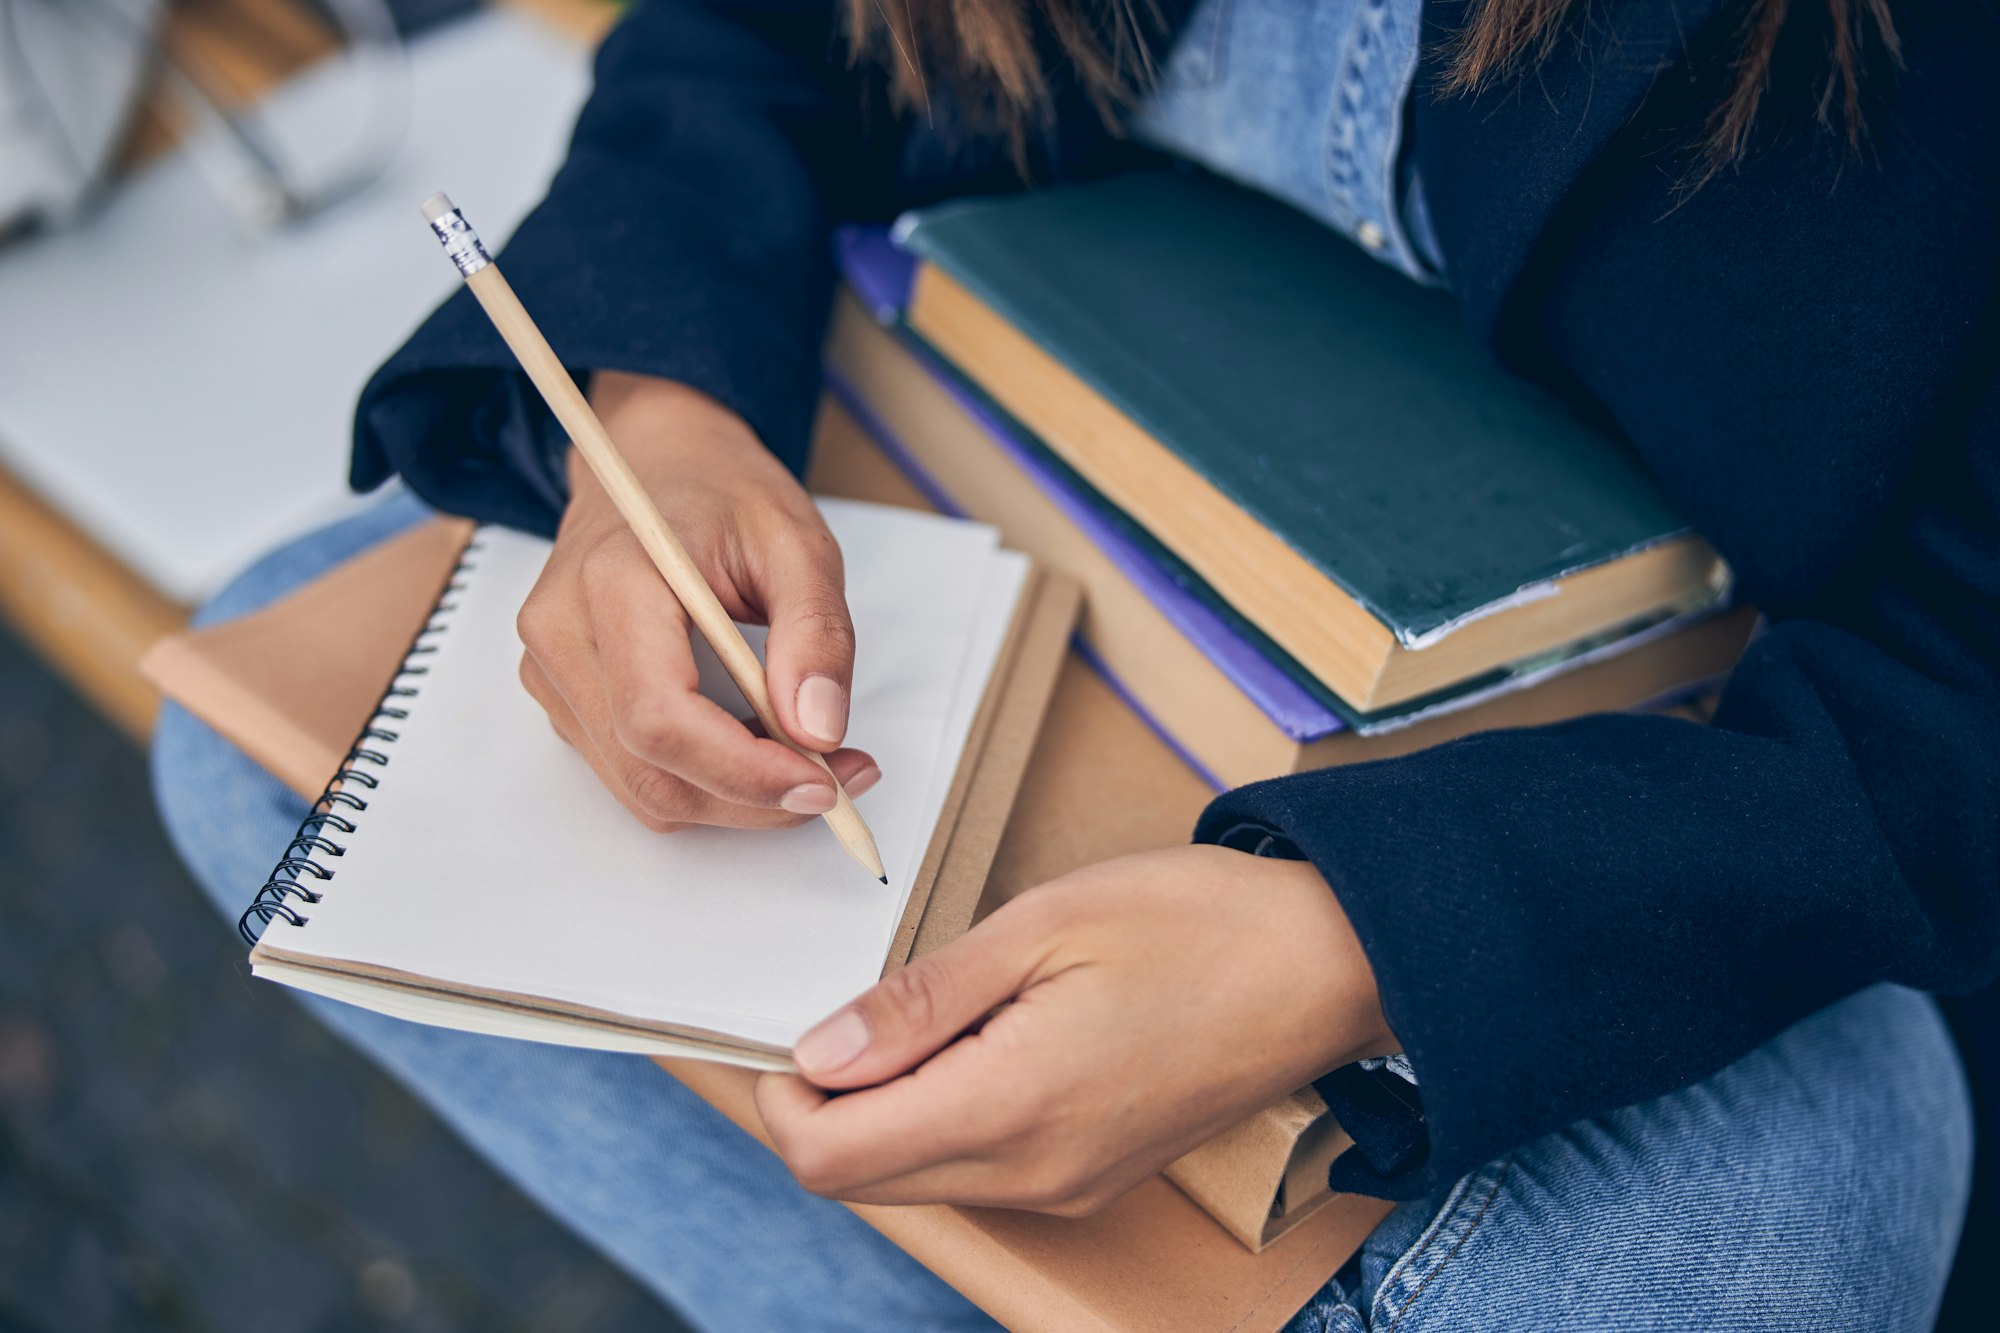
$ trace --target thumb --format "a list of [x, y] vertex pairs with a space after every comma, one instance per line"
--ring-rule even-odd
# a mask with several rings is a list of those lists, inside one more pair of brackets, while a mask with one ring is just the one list
[[1018, 931], [986, 929], [999, 921], [999, 913], [951, 944], [892, 973], [801, 1037], [792, 1053], [802, 1076], [824, 1089], [850, 1089], [875, 1085], [908, 1071], [945, 1046], [1019, 990], [1031, 971], [1034, 959]]
[[798, 743], [823, 754], [838, 748], [846, 733], [855, 642], [854, 630], [844, 595], [841, 555], [835, 539], [822, 526], [768, 565], [762, 599], [769, 627], [766, 649], [766, 667], [773, 706], [784, 729]]

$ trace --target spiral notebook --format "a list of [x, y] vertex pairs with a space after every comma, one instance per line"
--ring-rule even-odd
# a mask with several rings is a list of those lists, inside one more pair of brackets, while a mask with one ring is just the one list
[[[665, 837], [642, 828], [605, 790], [520, 687], [514, 617], [547, 556], [547, 543], [506, 530], [480, 528], [374, 716], [244, 917], [254, 975], [418, 1022], [561, 1044], [711, 1059], [756, 1068], [789, 1069], [788, 1047], [809, 1026], [876, 980], [908, 947], [925, 860], [1031, 577], [1027, 558], [1000, 548], [992, 528], [880, 506], [829, 500], [821, 508], [843, 549], [858, 643], [849, 738], [879, 759], [885, 778], [857, 803], [878, 838], [890, 887], [859, 871], [820, 821], [776, 833], [700, 828]], [[704, 648], [703, 691], [741, 716], [748, 710]]]

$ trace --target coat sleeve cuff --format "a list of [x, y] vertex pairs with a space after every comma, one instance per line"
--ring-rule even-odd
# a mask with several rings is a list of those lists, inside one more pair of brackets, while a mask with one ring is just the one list
[[[818, 381], [818, 344], [832, 287], [831, 261], [823, 246], [798, 246], [811, 257], [776, 263], [730, 256], [722, 220], [707, 217], [698, 201], [671, 199], [597, 171], [575, 154], [564, 173], [588, 173], [591, 183], [556, 189], [509, 243], [497, 260], [559, 357], [581, 384], [601, 369], [672, 379], [699, 389], [737, 413], [796, 475], [804, 470]], [[350, 482], [358, 490], [372, 489], [397, 473], [433, 507], [546, 534], [552, 532], [566, 498], [565, 436], [470, 293], [457, 290], [369, 380], [357, 404]]]
[[[1428, 1127], [1418, 1087], [1399, 1077], [1355, 1062], [1335, 1070], [1313, 1083], [1332, 1116], [1354, 1141], [1354, 1148], [1333, 1161], [1328, 1182], [1335, 1191], [1399, 1200], [1420, 1197], [1430, 1186], [1425, 1168], [1430, 1150]], [[1203, 819], [1195, 838], [1252, 855], [1300, 861], [1308, 858], [1282, 829], [1259, 820], [1236, 818], [1217, 801]]]

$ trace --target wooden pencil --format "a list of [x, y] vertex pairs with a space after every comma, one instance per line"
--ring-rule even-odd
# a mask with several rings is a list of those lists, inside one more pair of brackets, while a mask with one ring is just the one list
[[834, 786], [837, 804], [823, 816], [837, 839], [853, 858], [884, 884], [888, 882], [873, 835], [823, 756], [791, 741], [775, 714], [761, 663], [617, 448], [602, 423], [482, 245], [477, 233], [445, 194], [437, 193], [422, 203], [422, 213], [478, 301], [545, 401], [753, 710], [769, 736], [815, 762]]

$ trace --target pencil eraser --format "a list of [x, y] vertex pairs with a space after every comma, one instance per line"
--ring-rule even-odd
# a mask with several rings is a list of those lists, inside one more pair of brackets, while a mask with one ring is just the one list
[[439, 191], [426, 199], [420, 207], [426, 222], [432, 222], [454, 211], [454, 206], [448, 195]]

